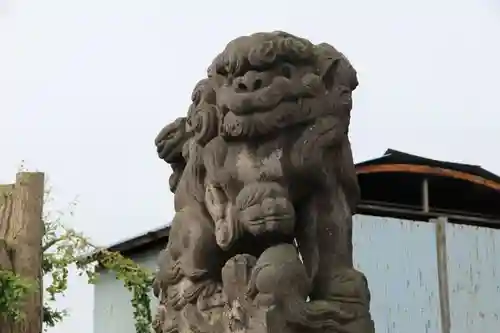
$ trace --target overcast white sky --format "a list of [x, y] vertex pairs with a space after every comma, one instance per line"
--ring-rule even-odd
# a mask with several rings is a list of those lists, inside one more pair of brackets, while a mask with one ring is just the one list
[[[0, 0], [0, 183], [12, 182], [21, 159], [29, 166], [46, 172], [50, 178], [58, 205], [63, 206], [79, 195], [80, 201], [75, 218], [68, 222], [101, 244], [108, 244], [166, 224], [173, 215], [172, 197], [168, 189], [169, 168], [156, 157], [153, 141], [158, 130], [166, 123], [186, 113], [192, 88], [213, 58], [229, 40], [239, 35], [268, 30], [285, 30], [318, 42], [329, 42], [346, 54], [359, 72], [360, 87], [355, 93], [351, 135], [356, 161], [378, 156], [388, 147], [434, 158], [479, 164], [500, 174], [499, 144], [500, 140], [500, 2], [496, 0], [350, 0], [308, 0], [203, 1], [127, 0]], [[60, 303], [72, 311], [71, 317], [51, 333], [90, 332], [92, 328], [92, 289], [81, 280], [73, 278], [67, 298]]]

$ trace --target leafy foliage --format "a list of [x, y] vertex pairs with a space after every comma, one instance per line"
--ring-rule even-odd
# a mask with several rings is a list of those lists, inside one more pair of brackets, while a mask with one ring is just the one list
[[99, 253], [99, 261], [102, 266], [107, 269], [114, 272], [119, 280], [123, 281], [124, 285], [132, 294], [132, 305], [134, 309], [135, 328], [137, 333], [142, 333], [151, 332], [152, 322], [152, 316], [151, 312], [149, 292], [151, 288], [153, 280], [153, 274], [138, 266], [133, 260], [123, 257], [120, 253], [101, 250]]
[[22, 309], [23, 302], [26, 297], [33, 288], [33, 284], [14, 273], [7, 270], [0, 270], [0, 314], [15, 321], [19, 320], [23, 316]]
[[[44, 277], [44, 291], [43, 320], [45, 329], [52, 327], [63, 320], [68, 314], [66, 310], [60, 310], [53, 307], [57, 297], [64, 294], [68, 287], [68, 277], [71, 268], [75, 268], [80, 276], [85, 275], [89, 283], [94, 284], [98, 278], [96, 270], [97, 265], [114, 272], [116, 276], [132, 294], [132, 305], [134, 309], [134, 314], [136, 333], [151, 333], [152, 318], [149, 293], [152, 284], [153, 274], [138, 265], [132, 260], [123, 256], [119, 253], [100, 248], [92, 244], [85, 236], [66, 226], [62, 221], [68, 215], [73, 216], [77, 202], [73, 201], [66, 213], [59, 212], [55, 214], [51, 212], [44, 216], [45, 232], [42, 242], [43, 246], [43, 253], [42, 270]], [[33, 287], [33, 283], [24, 280], [9, 271], [0, 271], [0, 314], [15, 320], [22, 316], [21, 310], [23, 300]], [[45, 209], [50, 202], [50, 188], [46, 194]]]

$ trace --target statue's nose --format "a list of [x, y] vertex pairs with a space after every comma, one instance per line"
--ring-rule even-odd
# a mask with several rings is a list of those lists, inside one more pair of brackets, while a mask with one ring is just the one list
[[250, 92], [255, 91], [263, 87], [263, 80], [259, 77], [258, 72], [254, 71], [249, 71], [243, 76], [236, 79], [233, 84], [235, 89], [242, 92]]

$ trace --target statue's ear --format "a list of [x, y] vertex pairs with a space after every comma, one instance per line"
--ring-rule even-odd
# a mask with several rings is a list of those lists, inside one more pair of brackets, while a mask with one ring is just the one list
[[321, 77], [326, 89], [329, 90], [336, 86], [342, 86], [346, 87], [352, 91], [355, 90], [358, 85], [357, 73], [350, 63], [343, 55], [337, 58], [332, 58], [325, 61], [321, 72]]
[[358, 83], [356, 72], [346, 57], [332, 46], [325, 43], [317, 45], [320, 51], [318, 56], [319, 72], [321, 78], [324, 83], [327, 90], [331, 89], [334, 85], [342, 85], [348, 87], [353, 90], [357, 87]]
[[319, 74], [327, 90], [331, 89], [335, 84], [335, 80], [338, 69], [339, 63], [342, 58], [342, 54], [336, 50], [333, 46], [326, 43], [322, 43], [317, 45], [318, 55], [318, 66]]
[[320, 66], [320, 76], [324, 84], [326, 89], [329, 90], [335, 85], [336, 81], [336, 76], [338, 69], [340, 61], [340, 59], [338, 58], [329, 58], [323, 60]]

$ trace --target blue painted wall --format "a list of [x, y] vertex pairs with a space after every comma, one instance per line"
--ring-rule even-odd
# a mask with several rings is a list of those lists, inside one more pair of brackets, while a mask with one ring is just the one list
[[[356, 215], [354, 221], [354, 242], [356, 266], [367, 275], [372, 295], [372, 311], [377, 333], [440, 333], [435, 227], [433, 223], [360, 215]], [[500, 332], [500, 231], [488, 229], [454, 225], [449, 224], [447, 230], [447, 241], [452, 329], [452, 333]], [[103, 273], [95, 288], [94, 333], [135, 333], [129, 293], [111, 273]], [[138, 263], [154, 271], [159, 248], [133, 256]], [[157, 304], [153, 297], [153, 314]]]
[[390, 218], [356, 215], [354, 223], [353, 239], [355, 251], [355, 260], [357, 268], [364, 272], [367, 277], [372, 296], [371, 310], [377, 333], [440, 333], [439, 305], [436, 252], [436, 244], [433, 223], [419, 222]]
[[451, 322], [451, 333], [475, 333], [500, 332], [500, 230], [459, 225], [453, 225], [449, 224], [447, 230], [448, 271], [449, 279]]

